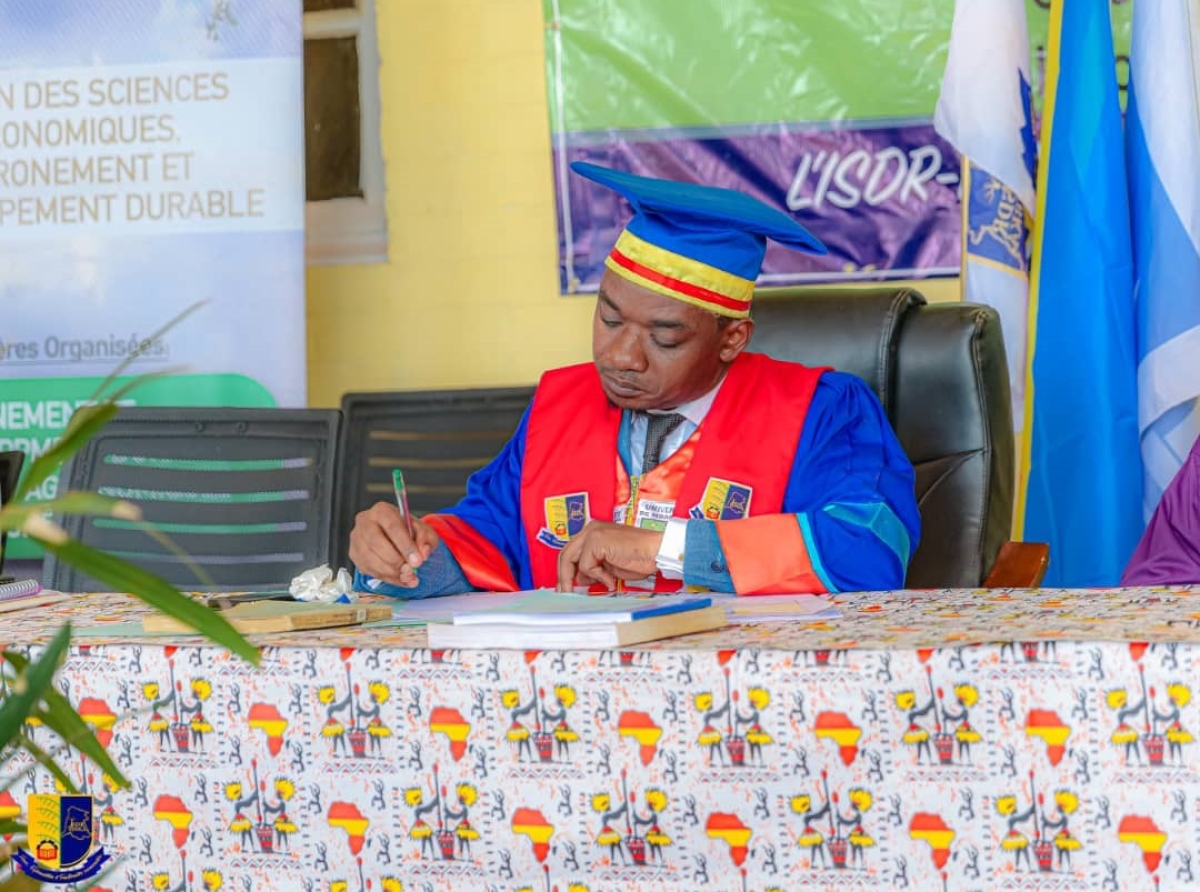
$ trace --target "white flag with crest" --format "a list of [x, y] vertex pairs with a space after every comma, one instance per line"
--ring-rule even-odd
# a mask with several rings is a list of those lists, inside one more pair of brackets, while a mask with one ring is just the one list
[[1029, 232], [1034, 203], [1035, 139], [1032, 120], [1029, 50], [1025, 0], [957, 0], [946, 67], [933, 125], [963, 156], [962, 171], [964, 300], [993, 306], [1000, 314], [1007, 353], [1015, 430], [1023, 430], [1025, 377], [1028, 359]]

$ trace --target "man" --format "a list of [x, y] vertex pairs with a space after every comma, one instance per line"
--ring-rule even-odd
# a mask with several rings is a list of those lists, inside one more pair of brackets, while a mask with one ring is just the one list
[[624, 195], [634, 215], [607, 260], [594, 314], [593, 363], [547, 372], [512, 439], [491, 463], [471, 478], [465, 498], [448, 511], [416, 521], [411, 539], [395, 505], [381, 503], [358, 515], [349, 546], [359, 589], [410, 598], [468, 591], [590, 586], [670, 591], [685, 587], [749, 594], [893, 589], [901, 586], [920, 530], [912, 470], [875, 396], [854, 376], [777, 361], [745, 351], [754, 328], [748, 310], [768, 239], [817, 254], [825, 248], [790, 217], [740, 192], [640, 177], [577, 162], [571, 169]]
[[1200, 441], [1196, 441], [1185, 462], [1166, 489], [1121, 580], [1123, 586], [1156, 585], [1179, 585], [1200, 583]]

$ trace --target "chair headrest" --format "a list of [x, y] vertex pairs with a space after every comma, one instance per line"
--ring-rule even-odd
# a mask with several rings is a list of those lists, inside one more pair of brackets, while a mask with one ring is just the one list
[[924, 296], [910, 289], [880, 288], [857, 293], [849, 300], [845, 291], [825, 294], [797, 293], [789, 290], [763, 293], [756, 297], [752, 317], [757, 324], [750, 349], [781, 359], [800, 362], [810, 366], [829, 366], [861, 377], [877, 395], [890, 415], [895, 395], [895, 360], [902, 320], [911, 308], [925, 304]]

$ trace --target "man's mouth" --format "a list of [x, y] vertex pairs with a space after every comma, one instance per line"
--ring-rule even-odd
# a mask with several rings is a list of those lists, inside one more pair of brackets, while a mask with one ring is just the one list
[[604, 380], [610, 392], [616, 395], [627, 398], [639, 396], [644, 393], [643, 389], [628, 381], [611, 375], [604, 375]]

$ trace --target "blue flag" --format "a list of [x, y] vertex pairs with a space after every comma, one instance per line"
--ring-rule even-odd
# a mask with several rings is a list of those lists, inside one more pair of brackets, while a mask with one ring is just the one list
[[1133, 235], [1138, 336], [1139, 421], [1144, 472], [1143, 513], [1147, 520], [1190, 451], [1200, 429], [1200, 187], [1197, 169], [1200, 157], [1200, 18], [1190, 0], [1158, 0], [1134, 5], [1126, 136]]
[[1108, 4], [1091, 0], [1055, 0], [1051, 8], [1031, 287], [1032, 373], [1032, 411], [1023, 539], [1050, 543], [1049, 586], [1116, 585], [1142, 531], [1141, 470], [1138, 436], [1132, 250], [1123, 135]]

